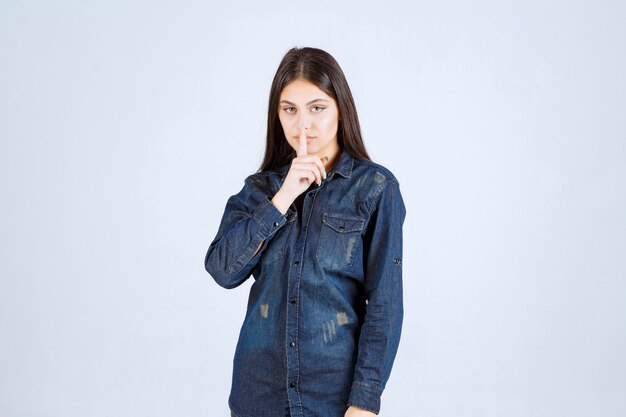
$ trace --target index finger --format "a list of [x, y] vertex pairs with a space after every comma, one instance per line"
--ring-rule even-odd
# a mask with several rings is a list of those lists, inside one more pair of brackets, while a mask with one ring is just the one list
[[304, 127], [305, 126], [301, 126], [301, 130], [300, 135], [298, 153], [297, 151], [297, 156], [306, 156], [307, 154], [307, 144], [306, 131]]

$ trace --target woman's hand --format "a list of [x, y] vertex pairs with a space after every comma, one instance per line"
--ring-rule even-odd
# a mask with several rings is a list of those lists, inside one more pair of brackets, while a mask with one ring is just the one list
[[320, 186], [322, 179], [326, 179], [326, 172], [325, 167], [321, 159], [317, 155], [307, 155], [307, 147], [306, 130], [301, 126], [301, 130], [297, 155], [292, 161], [291, 165], [283, 184], [272, 200], [275, 206], [284, 214], [295, 199], [309, 188], [312, 182], [316, 182]]
[[345, 417], [374, 417], [378, 415], [368, 410], [363, 409], [353, 406], [349, 406], [344, 416]]

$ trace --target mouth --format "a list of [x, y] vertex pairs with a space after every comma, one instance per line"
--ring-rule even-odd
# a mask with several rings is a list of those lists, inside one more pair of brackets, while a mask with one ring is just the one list
[[[317, 137], [313, 137], [307, 136], [307, 142], [310, 142], [311, 140], [316, 138]], [[295, 139], [299, 142], [300, 141], [300, 137], [298, 136], [293, 138]]]

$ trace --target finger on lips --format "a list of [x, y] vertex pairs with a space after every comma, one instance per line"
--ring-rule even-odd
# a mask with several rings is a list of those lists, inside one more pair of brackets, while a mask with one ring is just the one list
[[327, 177], [326, 170], [324, 164], [328, 161], [328, 157], [325, 156], [321, 159], [313, 155], [308, 155], [307, 136], [306, 128], [302, 125], [300, 125], [300, 136], [298, 149], [297, 154], [298, 157], [304, 157], [309, 156], [311, 161], [313, 162], [315, 166], [309, 166], [310, 171], [314, 172], [314, 179], [308, 183], [315, 181], [318, 185], [321, 185], [321, 181]]

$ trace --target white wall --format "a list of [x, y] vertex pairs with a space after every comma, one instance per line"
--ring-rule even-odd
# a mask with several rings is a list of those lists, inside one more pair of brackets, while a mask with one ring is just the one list
[[406, 2], [319, 1], [313, 2], [236, 2], [40, 1], [0, 3], [0, 411], [1, 417], [226, 416], [232, 358], [250, 283], [230, 292], [215, 285], [201, 263], [217, 228], [226, 200], [261, 163], [269, 86], [280, 59], [291, 46], [316, 46], [332, 53], [347, 74], [358, 108], [368, 149], [375, 160], [389, 167], [399, 177], [407, 209], [405, 228], [405, 322], [401, 346], [383, 401], [381, 416], [478, 417], [626, 416], [626, 143], [626, 5], [618, 1], [443, 2]]

